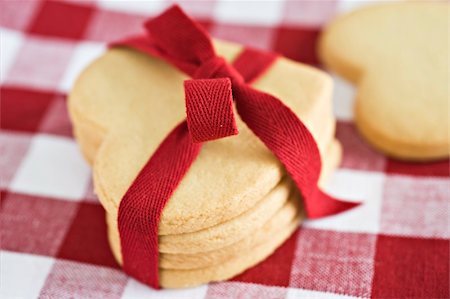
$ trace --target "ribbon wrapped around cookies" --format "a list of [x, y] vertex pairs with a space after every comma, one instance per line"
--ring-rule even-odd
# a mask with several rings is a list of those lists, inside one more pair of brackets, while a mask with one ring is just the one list
[[277, 98], [252, 88], [248, 83], [254, 80], [268, 68], [276, 58], [274, 55], [253, 50], [245, 50], [230, 67], [223, 58], [216, 55], [210, 39], [206, 32], [186, 15], [182, 11], [178, 6], [174, 6], [161, 15], [147, 22], [148, 36], [130, 39], [116, 44], [134, 47], [149, 54], [163, 59], [179, 68], [194, 79], [185, 82], [187, 120], [179, 124], [163, 141], [128, 190], [120, 204], [118, 221], [123, 259], [123, 267], [128, 274], [153, 287], [159, 287], [158, 274], [158, 225], [163, 208], [200, 151], [203, 142], [232, 135], [238, 134], [233, 109], [233, 99], [240, 117], [247, 125], [264, 143], [283, 164], [301, 193], [308, 217], [315, 218], [334, 214], [355, 207], [354, 203], [343, 202], [333, 198], [320, 190], [317, 184], [321, 168], [321, 160], [319, 151], [312, 135], [298, 117]]

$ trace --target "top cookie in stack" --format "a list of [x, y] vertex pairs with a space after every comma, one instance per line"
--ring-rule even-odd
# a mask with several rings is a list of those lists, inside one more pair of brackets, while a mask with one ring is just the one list
[[[238, 119], [239, 135], [205, 143], [201, 152], [164, 209], [159, 226], [160, 244], [160, 282], [162, 287], [184, 287], [231, 277], [264, 259], [278, 247], [295, 230], [301, 211], [299, 196], [293, 190], [281, 164], [251, 131]], [[114, 48], [109, 50], [84, 71], [77, 81], [69, 97], [69, 108], [77, 139], [86, 158], [93, 166], [95, 190], [107, 212], [111, 246], [117, 259], [121, 260], [116, 220], [119, 202], [140, 170], [166, 135], [185, 117], [183, 82], [187, 77], [170, 65], [160, 60], [127, 48]], [[335, 168], [340, 158], [340, 147], [334, 138], [335, 120], [332, 114], [331, 91], [332, 86], [330, 78], [322, 72], [311, 67], [280, 58], [264, 75], [254, 83], [254, 87], [277, 96], [297, 114], [311, 131], [316, 140], [323, 159], [322, 176]], [[243, 48], [231, 43], [216, 42], [215, 46], [218, 53], [231, 62]]]

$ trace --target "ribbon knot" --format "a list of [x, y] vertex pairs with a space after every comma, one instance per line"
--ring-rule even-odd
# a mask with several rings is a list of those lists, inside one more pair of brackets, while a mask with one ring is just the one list
[[209, 141], [238, 134], [234, 113], [232, 85], [244, 83], [243, 77], [220, 56], [214, 56], [201, 64], [195, 72], [192, 80], [186, 80], [184, 83], [186, 110], [188, 127], [193, 141], [197, 143]]
[[202, 63], [195, 72], [193, 76], [194, 79], [215, 78], [229, 78], [233, 84], [244, 83], [244, 80], [240, 73], [232, 66], [226, 62], [225, 58], [218, 56], [214, 56], [214, 57]]
[[218, 78], [216, 79], [202, 79], [186, 80], [184, 84], [186, 105], [187, 121], [188, 126], [193, 142], [198, 143], [212, 140], [238, 134], [233, 108], [232, 89], [231, 79], [227, 78]]

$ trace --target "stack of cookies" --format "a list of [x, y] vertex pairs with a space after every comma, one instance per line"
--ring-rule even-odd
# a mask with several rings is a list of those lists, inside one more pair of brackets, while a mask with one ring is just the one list
[[[159, 224], [160, 282], [162, 287], [184, 287], [231, 278], [265, 259], [291, 235], [303, 217], [301, 199], [281, 164], [237, 116], [239, 135], [205, 143], [200, 154], [165, 207]], [[121, 263], [121, 255], [117, 219], [118, 207], [123, 196], [139, 172], [168, 133], [186, 117], [185, 110], [183, 82], [188, 77], [165, 62], [128, 48], [112, 48], [88, 67], [78, 79], [69, 97], [69, 108], [76, 137], [83, 153], [92, 166], [95, 190], [106, 211], [110, 244], [116, 259]], [[280, 57], [265, 74], [254, 83], [254, 87], [277, 96], [301, 118], [315, 137], [322, 156], [322, 171], [321, 182], [339, 163], [341, 153], [339, 143], [334, 139], [335, 123], [331, 102], [332, 81], [325, 73], [313, 68]], [[233, 60], [243, 48], [235, 44], [216, 42], [215, 46], [218, 53], [229, 61]]]

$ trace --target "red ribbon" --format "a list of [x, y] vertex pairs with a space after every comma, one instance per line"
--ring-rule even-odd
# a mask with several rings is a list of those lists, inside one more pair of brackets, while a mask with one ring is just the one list
[[309, 219], [335, 214], [349, 209], [359, 204], [340, 201], [326, 194], [317, 187], [321, 166], [321, 160], [317, 144], [308, 129], [296, 115], [276, 97], [252, 88], [249, 84], [265, 71], [277, 59], [274, 54], [249, 49], [245, 49], [234, 62], [232, 66], [216, 54], [208, 34], [196, 23], [187, 16], [178, 6], [174, 6], [159, 16], [147, 22], [148, 36], [133, 38], [114, 44], [133, 47], [150, 55], [166, 60], [193, 78], [185, 82], [185, 88], [187, 119], [176, 126], [173, 130], [162, 142], [131, 185], [120, 203], [118, 220], [124, 271], [148, 285], [159, 289], [158, 264], [158, 227], [163, 208], [199, 153], [203, 142], [236, 134], [238, 133], [233, 110], [233, 100], [241, 118], [253, 132], [282, 163], [302, 194], [305, 208]]

